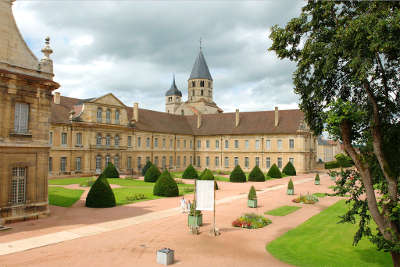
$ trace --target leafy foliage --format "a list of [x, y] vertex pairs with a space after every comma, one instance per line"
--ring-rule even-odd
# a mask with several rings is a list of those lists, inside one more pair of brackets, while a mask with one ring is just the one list
[[250, 181], [259, 182], [263, 182], [265, 181], [265, 177], [264, 174], [258, 166], [256, 165], [249, 174], [248, 179]]
[[175, 181], [167, 170], [165, 170], [160, 176], [154, 186], [153, 190], [153, 194], [158, 196], [173, 197], [179, 196], [179, 190], [177, 185]]
[[194, 167], [193, 167], [191, 163], [185, 170], [182, 176], [183, 179], [199, 179], [198, 174]]
[[97, 208], [105, 208], [114, 207], [116, 206], [116, 202], [114, 194], [103, 172], [97, 179], [95, 183], [92, 186], [86, 198], [86, 207]]
[[271, 177], [272, 178], [282, 178], [282, 174], [280, 170], [279, 169], [276, 164], [273, 164], [270, 168], [267, 174], [267, 176]]
[[107, 166], [103, 171], [103, 173], [104, 177], [109, 178], [119, 178], [119, 173], [114, 165], [110, 162], [109, 162]]
[[251, 186], [251, 187], [248, 194], [248, 200], [257, 200], [256, 190], [255, 190], [254, 186]]
[[242, 169], [241, 169], [240, 165], [237, 165], [231, 173], [230, 176], [230, 182], [246, 182], [246, 176]]
[[283, 169], [282, 172], [287, 175], [290, 176], [295, 176], [296, 174], [296, 170], [292, 163], [289, 161]]
[[145, 175], [144, 177], [144, 181], [147, 182], [156, 182], [161, 174], [161, 173], [158, 168], [158, 167], [152, 164], [148, 170], [147, 170]]
[[142, 169], [142, 176], [145, 176], [146, 173], [149, 168], [153, 165], [151, 161], [147, 161], [145, 165]]

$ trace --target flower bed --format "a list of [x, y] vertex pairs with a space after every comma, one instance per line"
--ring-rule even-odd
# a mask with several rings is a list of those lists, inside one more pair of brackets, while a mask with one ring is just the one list
[[301, 195], [298, 197], [292, 200], [292, 202], [298, 203], [309, 204], [314, 204], [319, 201], [317, 196], [309, 194], [305, 195]]
[[250, 214], [245, 214], [234, 221], [232, 222], [232, 226], [250, 229], [255, 229], [264, 227], [272, 223], [272, 221], [260, 215], [258, 215], [254, 213], [248, 213]]

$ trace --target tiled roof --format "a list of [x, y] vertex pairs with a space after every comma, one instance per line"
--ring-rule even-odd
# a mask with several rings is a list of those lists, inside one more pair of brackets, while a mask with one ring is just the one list
[[189, 80], [190, 79], [195, 79], [202, 78], [206, 79], [213, 80], [208, 67], [205, 59], [203, 54], [201, 50], [200, 51], [192, 69]]
[[[296, 133], [301, 123], [304, 119], [304, 113], [297, 109], [291, 110], [279, 110], [279, 125], [275, 127], [274, 117], [275, 111], [239, 112], [240, 122], [237, 128], [235, 125], [235, 113], [207, 114], [201, 115], [201, 127], [197, 129], [197, 115], [188, 116], [176, 115], [145, 109], [139, 109], [139, 121], [134, 124], [134, 128], [138, 130], [165, 133], [178, 134], [201, 135], [246, 134], [289, 134]], [[51, 123], [69, 123], [69, 112], [72, 110], [78, 110], [73, 106], [81, 103], [80, 99], [65, 97], [61, 96], [61, 100], [60, 105], [52, 103], [51, 118]], [[131, 122], [133, 111], [133, 107], [127, 107], [128, 118]]]

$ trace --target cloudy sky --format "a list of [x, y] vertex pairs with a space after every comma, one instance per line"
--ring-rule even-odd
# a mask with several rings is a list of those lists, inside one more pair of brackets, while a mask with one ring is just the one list
[[178, 88], [182, 91], [184, 100], [187, 98], [187, 81], [199, 49], [199, 37], [203, 39], [203, 51], [214, 80], [214, 101], [226, 112], [231, 112], [238, 108], [242, 111], [264, 110], [271, 109], [275, 106], [282, 108], [297, 108], [298, 97], [293, 93], [292, 74], [296, 65], [290, 62], [279, 60], [273, 52], [267, 51], [271, 44], [269, 37], [271, 26], [275, 24], [283, 26], [293, 17], [298, 15], [304, 2], [291, 0], [269, 1], [122, 1], [72, 1], [54, 0], [48, 1], [27, 0], [14, 2], [14, 12], [17, 23], [26, 41], [37, 56], [41, 58], [40, 50], [47, 35], [51, 37], [51, 45], [54, 51], [52, 57], [54, 61], [55, 80], [61, 84], [60, 91], [62, 95], [80, 98], [96, 97], [111, 92], [131, 107], [133, 102], [139, 102], [141, 107], [155, 110], [164, 111], [165, 93], [170, 87], [173, 73], [175, 73]]

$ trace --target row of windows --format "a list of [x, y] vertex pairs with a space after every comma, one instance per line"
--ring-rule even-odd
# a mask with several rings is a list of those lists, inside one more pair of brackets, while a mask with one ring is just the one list
[[[279, 138], [277, 141], [277, 146], [280, 151], [282, 148], [283, 141]], [[294, 139], [289, 139], [289, 148], [292, 149], [294, 148]], [[271, 149], [271, 140], [266, 140], [266, 149], [269, 150]], [[260, 140], [255, 140], [255, 149], [260, 149]], [[239, 144], [240, 140], [234, 140], [234, 148], [239, 148]], [[215, 140], [215, 148], [219, 149], [220, 145], [220, 141], [219, 140]], [[244, 140], [245, 148], [249, 150], [249, 140]], [[224, 146], [225, 148], [229, 148], [229, 140], [225, 140], [224, 142]], [[201, 140], [197, 140], [197, 148], [201, 148], [202, 143]], [[205, 145], [206, 148], [210, 148], [210, 140], [206, 140]]]
[[[102, 108], [99, 107], [97, 110], [97, 122], [102, 123], [102, 117], [103, 112]], [[120, 111], [118, 110], [116, 110], [114, 116], [114, 120], [115, 124], [119, 124], [120, 118]], [[111, 123], [111, 113], [112, 113], [110, 109], [107, 109], [106, 112], [106, 123]]]
[[[224, 167], [226, 168], [230, 167], [230, 158], [225, 156], [224, 161]], [[271, 159], [270, 157], [266, 157], [265, 162], [265, 167], [270, 169], [271, 165]], [[250, 167], [250, 162], [249, 157], [245, 157], [244, 160], [244, 165], [245, 169]], [[278, 168], [282, 168], [283, 166], [283, 161], [281, 157], [279, 157], [278, 156], [276, 165], [277, 164]], [[215, 167], [219, 167], [220, 165], [220, 157], [215, 157], [214, 159], [214, 163]], [[206, 156], [208, 157], [205, 157], [205, 163], [206, 167], [210, 167], [210, 157]], [[201, 168], [201, 158], [202, 157], [198, 156], [197, 157], [196, 165]], [[240, 165], [239, 164], [239, 160], [238, 156], [233, 158], [234, 162], [234, 166]], [[255, 157], [255, 165], [260, 166], [260, 157]], [[294, 158], [289, 158], [289, 160], [294, 166]]]

